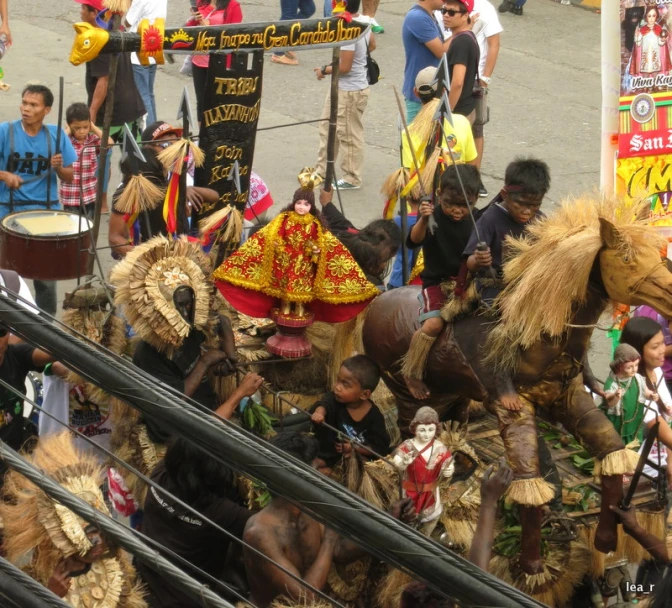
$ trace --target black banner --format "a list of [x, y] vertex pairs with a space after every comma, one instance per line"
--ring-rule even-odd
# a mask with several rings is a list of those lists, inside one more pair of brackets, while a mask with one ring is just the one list
[[[196, 185], [215, 189], [221, 195], [216, 205], [204, 205], [195, 220], [200, 220], [231, 202], [242, 212], [248, 199], [250, 178], [253, 160], [257, 126], [260, 112], [264, 55], [262, 51], [251, 53], [235, 53], [231, 55], [211, 55], [204, 101], [204, 111], [199, 138], [199, 146], [204, 150], [206, 157], [204, 166], [196, 170]], [[236, 162], [238, 163], [240, 182], [240, 192], [232, 173]]]

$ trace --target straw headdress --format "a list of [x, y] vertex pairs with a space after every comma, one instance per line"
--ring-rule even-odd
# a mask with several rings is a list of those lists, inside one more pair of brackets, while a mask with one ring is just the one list
[[[28, 573], [43, 585], [47, 584], [56, 566], [62, 559], [75, 555], [84, 556], [93, 547], [84, 529], [90, 524], [65, 507], [57, 503], [19, 473], [11, 470], [6, 476], [0, 503], [0, 516], [4, 523], [3, 549], [9, 562], [25, 564], [29, 557]], [[64, 488], [86, 502], [105, 515], [109, 515], [100, 488], [104, 475], [103, 470], [96, 460], [75, 448], [69, 432], [41, 438], [34, 452], [25, 458]], [[137, 583], [136, 573], [121, 550], [115, 549], [111, 556], [95, 561], [88, 572], [74, 579], [65, 600], [72, 606], [94, 605], [98, 608], [146, 608], [141, 587]]]
[[208, 277], [211, 273], [211, 264], [197, 244], [191, 243], [186, 237], [170, 240], [162, 236], [158, 236], [136, 247], [112, 269], [111, 282], [116, 287], [115, 304], [122, 307], [127, 320], [140, 337], [161, 352], [169, 354], [181, 346], [192, 329], [175, 308], [172, 296], [179, 287], [187, 286], [193, 290], [195, 298], [194, 311], [194, 329], [203, 330], [207, 328], [214, 292]]

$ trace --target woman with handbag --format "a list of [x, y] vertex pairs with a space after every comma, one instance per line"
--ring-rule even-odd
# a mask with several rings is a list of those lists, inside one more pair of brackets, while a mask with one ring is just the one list
[[[341, 47], [339, 69], [338, 113], [336, 135], [335, 158], [341, 156], [340, 171], [333, 185], [342, 190], [360, 189], [362, 182], [361, 172], [364, 154], [364, 133], [363, 114], [368, 104], [370, 84], [375, 84], [378, 79], [378, 66], [369, 54], [376, 48], [375, 36], [370, 32], [352, 44]], [[320, 142], [316, 170], [322, 176], [326, 176], [327, 150], [329, 123], [330, 111], [331, 96], [329, 91], [326, 97], [319, 128]], [[355, 21], [359, 18], [360, 0], [347, 0], [346, 10], [351, 13]], [[314, 69], [319, 81], [332, 73], [332, 65], [325, 65]]]
[[[212, 0], [208, 2], [201, 2], [196, 9], [192, 9], [193, 17], [187, 22], [185, 26], [197, 26], [231, 24], [241, 23], [243, 18], [241, 7], [237, 0]], [[207, 74], [210, 58], [209, 54], [193, 54], [192, 73], [197, 105], [197, 118], [200, 126], [203, 115], [204, 96], [207, 80]]]

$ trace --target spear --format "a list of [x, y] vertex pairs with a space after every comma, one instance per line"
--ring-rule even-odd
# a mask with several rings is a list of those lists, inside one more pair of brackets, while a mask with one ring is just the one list
[[[189, 226], [186, 213], [186, 202], [187, 180], [188, 166], [180, 173], [179, 193], [177, 211], [177, 234], [185, 234], [189, 232]], [[185, 85], [182, 95], [177, 115], [177, 121], [182, 120], [182, 138], [188, 141], [191, 133], [191, 125], [195, 124], [189, 97], [188, 89]], [[185, 153], [188, 153], [189, 148], [185, 148]]]
[[[412, 141], [410, 135], [403, 105], [397, 88], [393, 85], [393, 91], [394, 91], [398, 107], [401, 121], [412, 158], [421, 194], [422, 200], [432, 200], [427, 194], [421, 177], [420, 168]], [[436, 221], [433, 216], [433, 215], [430, 215], [428, 221], [428, 229], [432, 235], [437, 227]]]

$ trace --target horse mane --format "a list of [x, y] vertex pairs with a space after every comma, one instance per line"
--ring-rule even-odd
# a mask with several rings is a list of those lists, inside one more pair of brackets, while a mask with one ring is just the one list
[[600, 218], [609, 221], [620, 232], [619, 248], [633, 256], [643, 247], [663, 246], [665, 240], [656, 229], [644, 223], [649, 207], [648, 201], [629, 203], [621, 199], [583, 197], [564, 201], [547, 217], [531, 223], [520, 239], [508, 237], [506, 241], [507, 258], [503, 267], [505, 288], [494, 302], [500, 319], [491, 332], [486, 347], [487, 361], [500, 371], [515, 372], [521, 349], [527, 349], [542, 338], [558, 342], [565, 332], [577, 307], [585, 303], [588, 293], [589, 279], [595, 260], [603, 245], [600, 229]]

